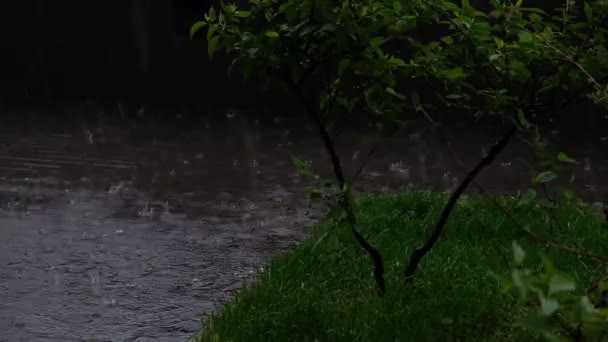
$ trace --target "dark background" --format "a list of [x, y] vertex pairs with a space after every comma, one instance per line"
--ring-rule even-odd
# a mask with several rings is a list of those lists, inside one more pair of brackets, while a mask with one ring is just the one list
[[[188, 36], [190, 26], [206, 12], [216, 0], [7, 0], [0, 3], [0, 36], [1, 40], [0, 71], [0, 99], [5, 102], [32, 102], [67, 101], [87, 99], [144, 103], [178, 104], [182, 105], [199, 104], [214, 106], [236, 106], [259, 107], [277, 106], [283, 108], [292, 106], [290, 98], [279, 94], [263, 91], [259, 79], [247, 83], [237, 74], [229, 76], [226, 71], [229, 61], [222, 54], [212, 61], [208, 59], [204, 34], [190, 40]], [[550, 10], [556, 4], [543, 5], [547, 0], [526, 1], [526, 6], [539, 6]], [[477, 0], [472, 2], [477, 8], [487, 8], [487, 1]]]
[[213, 1], [204, 0], [11, 0], [2, 2], [0, 9], [2, 16], [2, 43], [0, 95], [4, 101], [78, 100], [87, 98], [141, 102], [182, 103], [204, 103], [212, 105], [251, 105], [261, 100], [259, 87], [248, 85], [237, 75], [227, 77], [227, 58], [210, 61], [207, 55], [204, 34], [192, 41], [188, 38], [189, 26], [206, 12]]

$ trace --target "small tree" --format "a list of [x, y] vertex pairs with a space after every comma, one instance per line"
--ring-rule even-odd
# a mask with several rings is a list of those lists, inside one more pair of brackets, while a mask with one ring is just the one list
[[[607, 104], [608, 56], [607, 26], [608, 0], [594, 0], [576, 5], [572, 0], [566, 0], [554, 10], [525, 7], [522, 0], [491, 0], [489, 10], [479, 11], [466, 0], [459, 2], [444, 0], [382, 1], [376, 0], [249, 0], [246, 11], [232, 4], [224, 4], [206, 14], [205, 19], [193, 25], [191, 35], [196, 34], [203, 27], [207, 28], [208, 51], [211, 58], [220, 49], [234, 58], [231, 68], [237, 68], [246, 75], [261, 71], [297, 96], [305, 112], [317, 128], [332, 162], [335, 180], [332, 194], [340, 205], [356, 239], [373, 260], [375, 277], [380, 293], [384, 291], [382, 255], [358, 231], [351, 189], [352, 179], [345, 174], [330, 133], [330, 126], [347, 118], [355, 111], [397, 126], [408, 116], [425, 115], [434, 126], [433, 112], [460, 109], [473, 115], [498, 116], [510, 127], [483, 159], [474, 166], [450, 198], [428, 241], [414, 251], [404, 273], [407, 280], [412, 277], [420, 261], [439, 239], [451, 212], [460, 196], [483, 168], [491, 163], [518, 131], [537, 152], [533, 181], [545, 187], [557, 177], [557, 162], [570, 163], [575, 161], [561, 152], [558, 157], [550, 156], [535, 123], [536, 116], [568, 105], [582, 96], [588, 96], [598, 104]], [[407, 90], [421, 82], [434, 91], [422, 98], [417, 91]], [[425, 28], [439, 32], [436, 37], [424, 37]], [[548, 208], [553, 205], [543, 201]]]
[[[222, 5], [218, 13], [213, 7], [203, 20], [192, 26], [192, 36], [202, 27], [207, 27], [208, 48], [210, 57], [219, 49], [224, 49], [234, 57], [232, 66], [238, 68], [247, 76], [261, 69], [281, 86], [295, 94], [308, 117], [316, 126], [331, 160], [335, 178], [335, 182], [332, 193], [342, 209], [357, 241], [369, 254], [373, 261], [375, 277], [380, 293], [384, 292], [384, 273], [382, 256], [363, 236], [358, 230], [354, 207], [355, 203], [351, 193], [351, 179], [345, 173], [338, 153], [335, 148], [329, 127], [338, 123], [355, 110], [365, 112], [379, 120], [394, 119], [405, 109], [404, 96], [395, 90], [399, 71], [408, 63], [388, 52], [385, 46], [391, 41], [398, 43], [399, 34], [386, 37], [390, 25], [396, 33], [416, 28], [413, 22], [402, 25], [396, 25], [400, 12], [406, 13], [408, 9], [402, 8], [398, 11], [377, 1], [359, 1], [291, 0], [285, 1], [251, 0], [247, 11], [241, 11], [234, 5]], [[301, 163], [297, 163], [300, 168], [305, 166]]]

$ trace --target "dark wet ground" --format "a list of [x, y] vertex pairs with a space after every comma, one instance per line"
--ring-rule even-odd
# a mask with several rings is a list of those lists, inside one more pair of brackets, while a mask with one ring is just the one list
[[[4, 108], [0, 130], [0, 315], [0, 341], [183, 341], [200, 328], [200, 320], [228, 298], [269, 256], [276, 255], [305, 238], [308, 227], [322, 214], [317, 209], [308, 214], [303, 188], [309, 183], [297, 175], [290, 161], [290, 152], [316, 165], [327, 167], [326, 157], [313, 128], [301, 120], [271, 113], [257, 115], [229, 110], [216, 114], [198, 111], [205, 119], [195, 119], [176, 110], [169, 118], [157, 119], [149, 109], [129, 119], [95, 109], [67, 120], [38, 112]], [[453, 188], [464, 173], [457, 159], [466, 165], [476, 161], [501, 129], [450, 125], [453, 154], [439, 141], [423, 134], [416, 123], [388, 142], [370, 159], [358, 187], [367, 191], [389, 191], [409, 184], [443, 190]], [[589, 199], [602, 199], [607, 184], [608, 148], [605, 118], [591, 125], [578, 127], [561, 124], [547, 130], [554, 146], [568, 146], [567, 152], [581, 160], [576, 186]], [[524, 188], [530, 177], [520, 156], [525, 155], [525, 144], [516, 141], [478, 181], [494, 193]], [[352, 130], [343, 134], [340, 147], [351, 173], [365, 157], [368, 144], [360, 143], [362, 135]]]

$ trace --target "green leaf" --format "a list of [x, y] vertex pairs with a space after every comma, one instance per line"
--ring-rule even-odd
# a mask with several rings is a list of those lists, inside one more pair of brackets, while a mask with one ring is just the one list
[[396, 92], [393, 88], [389, 87], [387, 87], [386, 90], [386, 92], [400, 99], [405, 99], [405, 96]]
[[442, 75], [448, 79], [453, 80], [460, 79], [458, 78], [462, 78], [466, 75], [465, 74], [462, 67], [458, 67], [450, 70], [446, 70], [442, 72]]
[[248, 51], [246, 52], [250, 55], [249, 56], [253, 58], [257, 53], [260, 49], [258, 48], [250, 48], [246, 50]]
[[475, 11], [471, 14], [475, 17], [481, 17], [486, 18], [489, 16], [485, 13], [480, 11]]
[[208, 42], [209, 42], [212, 40], [214, 33], [218, 30], [219, 26], [218, 24], [210, 24], [209, 27], [206, 37]]
[[514, 269], [511, 273], [513, 283], [515, 286], [520, 292], [522, 299], [524, 299], [527, 297], [528, 289], [527, 285], [523, 277], [522, 271], [518, 269]]
[[393, 3], [393, 8], [397, 14], [400, 14], [402, 9], [402, 5], [400, 0], [395, 0]]
[[448, 94], [447, 96], [446, 94], [446, 99], [453, 100], [463, 98], [463, 95], [459, 94]]
[[499, 53], [495, 54], [491, 54], [489, 57], [489, 61], [492, 62], [502, 57], [503, 55]]
[[279, 37], [279, 33], [275, 31], [267, 31], [265, 34], [265, 36], [272, 38], [276, 38]]
[[547, 14], [544, 10], [537, 8], [520, 8], [519, 11], [524, 12], [529, 12], [538, 14], [547, 15]]
[[219, 36], [214, 36], [208, 43], [208, 54], [210, 58], [211, 59], [212, 59], [216, 51], [218, 42], [219, 42]]
[[390, 58], [389, 61], [390, 64], [398, 66], [405, 66], [407, 65], [405, 61], [403, 59], [397, 58]]
[[519, 37], [519, 42], [522, 43], [527, 43], [532, 42], [533, 38], [533, 36], [528, 32], [529, 31], [521, 30], [518, 35]]
[[528, 205], [536, 198], [537, 194], [535, 190], [533, 189], [529, 189], [526, 193], [522, 195], [518, 201], [515, 206], [515, 208]]
[[271, 11], [265, 11], [264, 14], [265, 17], [268, 22], [272, 22], [273, 16]]
[[248, 11], [236, 11], [234, 14], [235, 17], [244, 18], [246, 18], [250, 16], [252, 14]]
[[232, 4], [227, 4], [229, 5], [224, 5], [223, 8], [224, 13], [229, 16], [233, 14], [236, 11], [237, 7], [236, 5]]
[[584, 11], [586, 18], [589, 23], [593, 20], [593, 10], [591, 6], [590, 6], [588, 2], [584, 2]]
[[577, 164], [577, 161], [567, 156], [564, 152], [560, 152], [557, 157], [558, 160], [562, 162], [568, 163]]
[[448, 11], [457, 12], [461, 11], [460, 10], [460, 6], [459, 8], [455, 3], [447, 1], [446, 1], [442, 3], [443, 8]]
[[588, 296], [582, 296], [579, 302], [576, 306], [574, 312], [574, 318], [578, 321], [583, 321], [587, 315], [597, 310], [591, 302]]
[[500, 49], [504, 47], [504, 40], [497, 37], [494, 37], [494, 41], [495, 41], [497, 47]]
[[536, 176], [534, 181], [537, 183], [546, 183], [550, 182], [554, 180], [559, 177], [553, 172], [551, 171], [545, 171], [540, 173]]
[[525, 256], [525, 252], [524, 251], [515, 240], [512, 242], [513, 256], [516, 265], [518, 266], [522, 264], [524, 260]]
[[385, 38], [383, 37], [374, 37], [376, 38], [372, 38], [369, 43], [370, 47], [371, 47], [374, 49], [378, 48], [383, 43]]
[[591, 211], [599, 217], [603, 217], [604, 215], [604, 210], [605, 206], [603, 202], [593, 202], [590, 206]]
[[516, 4], [515, 6], [519, 8], [520, 7], [522, 6], [523, 2], [523, 0], [517, 0]]
[[199, 30], [207, 25], [207, 22], [203, 21], [198, 21], [192, 25], [190, 31], [190, 32], [189, 36], [191, 40]]
[[549, 297], [556, 293], [563, 292], [572, 291], [576, 289], [576, 285], [575, 282], [565, 275], [561, 273], [555, 273], [551, 278], [549, 282]]
[[552, 260], [547, 256], [545, 255], [541, 255], [541, 257], [544, 269], [544, 272], [547, 277], [550, 277], [554, 275], [556, 271]]
[[541, 313], [545, 316], [550, 316], [556, 312], [559, 308], [560, 306], [559, 304], [556, 300], [552, 299], [548, 299], [543, 296], [542, 292], [540, 293], [539, 294], [539, 300], [541, 304]]
[[217, 18], [216, 13], [214, 7], [211, 7], [208, 13], [208, 14], [205, 15], [205, 19], [206, 18], [208, 22], [214, 22], [216, 19]]
[[531, 125], [526, 118], [525, 114], [522, 109], [519, 109], [518, 112], [517, 117], [520, 125], [521, 124], [526, 129], [531, 127]]
[[295, 157], [292, 157], [292, 163], [296, 169], [298, 173], [304, 176], [308, 176], [310, 177], [314, 176], [314, 174], [311, 168], [308, 164], [301, 160]]

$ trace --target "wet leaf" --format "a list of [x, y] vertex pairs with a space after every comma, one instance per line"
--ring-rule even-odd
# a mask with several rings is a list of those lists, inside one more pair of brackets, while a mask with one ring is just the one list
[[396, 13], [399, 14], [401, 12], [402, 8], [402, 6], [401, 1], [397, 0], [395, 0], [393, 3], [393, 7]]
[[500, 49], [504, 47], [504, 40], [497, 37], [494, 38], [497, 48], [498, 47]]
[[522, 31], [519, 32], [519, 42], [522, 43], [527, 43], [532, 42], [533, 38], [533, 36], [527, 31], [522, 30]]
[[563, 152], [560, 152], [557, 157], [558, 160], [562, 162], [568, 163], [577, 164], [577, 161], [573, 159], [568, 156]]
[[517, 269], [513, 269], [511, 274], [513, 283], [515, 286], [519, 291], [522, 298], [523, 299], [527, 298], [528, 289], [526, 285], [525, 281], [523, 277], [522, 271]]
[[212, 39], [214, 35], [218, 29], [219, 26], [216, 24], [210, 24], [207, 33], [206, 37], [208, 42], [210, 42]]
[[310, 177], [314, 176], [312, 169], [308, 164], [301, 160], [295, 157], [292, 157], [292, 163], [296, 169], [299, 174]]
[[553, 172], [551, 171], [546, 171], [539, 173], [535, 178], [535, 182], [538, 183], [546, 183], [550, 182], [554, 180], [559, 177]]
[[545, 272], [545, 275], [550, 277], [551, 276], [555, 274], [555, 268], [553, 262], [550, 258], [545, 255], [542, 255], [541, 258], [542, 259]]
[[565, 275], [560, 273], [555, 273], [551, 278], [549, 282], [549, 297], [556, 293], [563, 292], [572, 291], [576, 289], [576, 285], [574, 281]]
[[248, 11], [238, 11], [234, 13], [234, 16], [237, 17], [241, 18], [245, 18], [249, 17], [251, 13]]
[[211, 57], [212, 59], [216, 51], [218, 42], [219, 42], [219, 36], [214, 36], [208, 43], [208, 54], [211, 60]]
[[589, 23], [591, 23], [593, 19], [593, 10], [591, 6], [590, 6], [588, 2], [584, 2], [584, 11], [586, 18]]
[[576, 306], [574, 312], [574, 318], [578, 321], [583, 321], [587, 315], [588, 315], [596, 310], [594, 306], [591, 302], [588, 296], [582, 296], [578, 304]]
[[443, 76], [450, 80], [454, 80], [462, 78], [466, 75], [465, 74], [463, 70], [463, 68], [459, 67], [449, 70], [446, 70], [442, 72]]
[[372, 39], [371, 39], [369, 43], [370, 47], [371, 47], [374, 49], [375, 49], [381, 46], [384, 41], [384, 37], [376, 37]]
[[531, 126], [531, 125], [526, 118], [525, 113], [522, 111], [524, 110], [519, 109], [518, 112], [518, 122], [525, 128], [530, 128]]
[[211, 8], [208, 13], [209, 14], [205, 14], [205, 18], [208, 22], [212, 22], [216, 20], [217, 17], [216, 14], [215, 10], [212, 6]]
[[203, 21], [199, 21], [197, 22], [191, 26], [190, 32], [189, 36], [191, 40], [199, 30], [207, 25], [207, 22]]
[[405, 61], [403, 59], [397, 58], [391, 58], [390, 60], [389, 58], [389, 63], [393, 64], [391, 65], [401, 66], [405, 66], [407, 65]]
[[516, 241], [512, 241], [513, 257], [516, 265], [520, 266], [523, 262], [525, 257], [525, 253], [524, 251]]
[[605, 204], [602, 202], [595, 202], [590, 205], [591, 213], [601, 219], [605, 217]]
[[519, 207], [528, 205], [536, 198], [537, 194], [535, 190], [533, 189], [529, 189], [526, 193], [521, 196], [519, 200], [515, 206], [516, 208]]
[[223, 10], [226, 15], [230, 15], [234, 13], [236, 11], [237, 7], [237, 6], [233, 4], [229, 4], [227, 5], [223, 5]]
[[267, 31], [265, 34], [265, 36], [272, 38], [276, 38], [279, 37], [279, 33], [275, 31]]
[[558, 302], [556, 300], [552, 299], [545, 298], [543, 294], [539, 292], [539, 300], [541, 304], [541, 313], [546, 316], [550, 316], [556, 312], [559, 308], [560, 306]]
[[400, 99], [405, 99], [405, 96], [396, 92], [393, 88], [387, 87], [386, 89], [387, 93], [388, 93]]
[[455, 99], [459, 99], [463, 97], [463, 95], [459, 94], [448, 94], [446, 97], [446, 99], [455, 100]]

